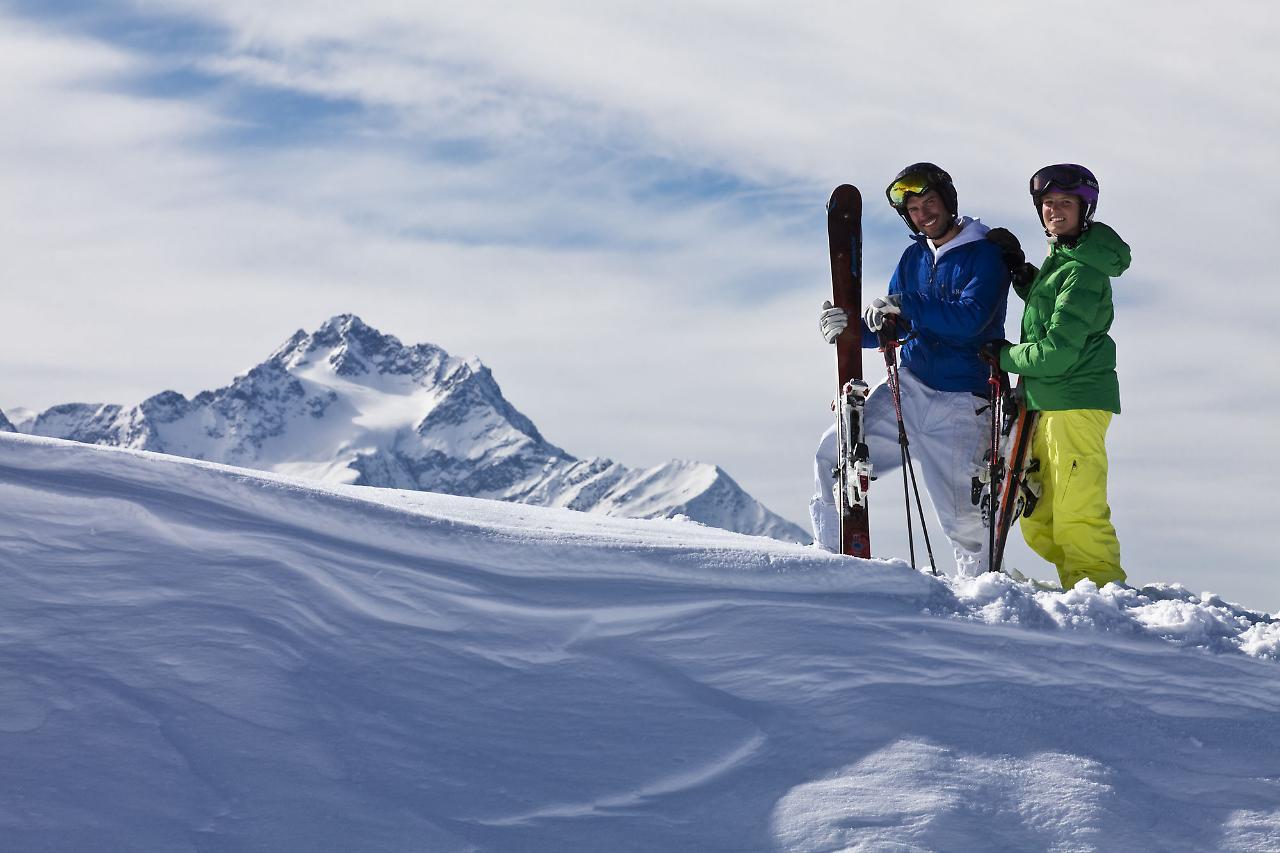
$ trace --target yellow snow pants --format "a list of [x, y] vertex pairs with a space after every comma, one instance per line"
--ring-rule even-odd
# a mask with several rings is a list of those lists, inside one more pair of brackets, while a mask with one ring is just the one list
[[1039, 477], [1043, 490], [1032, 514], [1022, 518], [1020, 524], [1025, 540], [1034, 551], [1056, 567], [1064, 590], [1070, 589], [1080, 580], [1089, 578], [1100, 587], [1109, 582], [1123, 583], [1127, 577], [1120, 565], [1120, 550], [1107, 499], [1108, 464], [1105, 447], [1105, 435], [1113, 415], [1106, 410], [1041, 411], [1032, 444], [1032, 457], [1040, 461]]

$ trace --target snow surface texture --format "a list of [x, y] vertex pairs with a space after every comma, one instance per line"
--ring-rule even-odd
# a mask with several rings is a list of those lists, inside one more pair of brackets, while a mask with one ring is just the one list
[[1007, 578], [937, 580], [897, 562], [863, 561], [675, 520], [640, 521], [420, 492], [333, 486], [166, 456], [4, 433], [0, 447], [0, 848], [18, 851], [884, 851], [1275, 851], [1280, 846], [1280, 633], [1267, 617], [1174, 587], [1053, 592]]
[[808, 532], [761, 506], [717, 465], [676, 460], [648, 470], [633, 470], [607, 459], [578, 459], [546, 441], [531, 421], [507, 402], [489, 370], [476, 360], [461, 360], [430, 344], [406, 346], [349, 315], [339, 315], [311, 334], [299, 330], [263, 363], [236, 378], [229, 386], [188, 399], [173, 391], [162, 392], [135, 406], [70, 403], [16, 419], [22, 432], [89, 443], [155, 451], [337, 483], [414, 489], [574, 509], [617, 517], [654, 518], [682, 516], [717, 527], [795, 542], [809, 542]]

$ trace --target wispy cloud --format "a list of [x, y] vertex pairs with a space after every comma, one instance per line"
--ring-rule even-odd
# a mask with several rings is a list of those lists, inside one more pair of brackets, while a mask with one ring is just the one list
[[[1183, 496], [1204, 489], [1187, 450], [1227, 432], [1234, 454], [1217, 451], [1214, 539], [1254, 544], [1277, 490], [1230, 459], [1264, 459], [1277, 414], [1271, 327], [1280, 299], [1271, 281], [1267, 218], [1241, 199], [1274, 195], [1280, 110], [1274, 17], [1267, 3], [1074, 3], [1068, 20], [1034, 4], [824, 4], [559, 2], [435, 4], [168, 0], [164, 2], [0, 6], [0, 109], [10, 120], [0, 143], [0, 214], [12, 326], [0, 344], [5, 406], [103, 398], [124, 403], [169, 386], [190, 394], [252, 364], [295, 328], [349, 310], [391, 333], [481, 357], [549, 437], [577, 454], [608, 454], [637, 466], [676, 456], [715, 460], [781, 513], [803, 519], [812, 444], [825, 423], [831, 358], [812, 319], [826, 287], [822, 203], [833, 184], [852, 179], [868, 196], [867, 286], [881, 288], [904, 243], [902, 226], [877, 193], [903, 163], [933, 158], [955, 174], [965, 211], [1014, 229], [1035, 256], [1041, 239], [1026, 191], [1026, 175], [1048, 161], [1088, 162], [1103, 179], [1101, 215], [1134, 245], [1135, 267], [1116, 284], [1124, 413], [1113, 429], [1113, 492], [1127, 560], [1138, 579], [1200, 578], [1212, 587], [1212, 569], [1189, 553]], [[1242, 579], [1278, 600], [1280, 586]]]

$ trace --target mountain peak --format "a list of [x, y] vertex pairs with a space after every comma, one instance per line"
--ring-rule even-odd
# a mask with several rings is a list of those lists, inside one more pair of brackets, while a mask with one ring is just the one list
[[713, 526], [796, 541], [807, 539], [803, 530], [770, 513], [714, 465], [675, 461], [651, 470], [630, 470], [607, 460], [581, 461], [546, 440], [530, 420], [507, 401], [489, 369], [479, 359], [454, 357], [433, 344], [406, 345], [351, 314], [337, 314], [311, 332], [299, 329], [262, 363], [234, 378], [229, 385], [188, 399], [173, 391], [163, 392], [130, 409], [106, 405], [73, 404], [50, 409], [39, 416], [30, 432], [89, 443], [124, 446], [343, 483], [421, 490], [647, 518], [683, 515]]
[[312, 333], [299, 329], [273, 353], [268, 360], [291, 372], [314, 365], [325, 365], [338, 376], [350, 379], [371, 374], [411, 376], [417, 380], [436, 372], [444, 365], [458, 360], [431, 344], [405, 345], [395, 336], [382, 333], [353, 314], [340, 314], [331, 317]]
[[341, 313], [333, 316], [323, 323], [318, 332], [333, 332], [344, 335], [357, 334], [367, 330], [374, 331], [357, 315], [349, 313]]

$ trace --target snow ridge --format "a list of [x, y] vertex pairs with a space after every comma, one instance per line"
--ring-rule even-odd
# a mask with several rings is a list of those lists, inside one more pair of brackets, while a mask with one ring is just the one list
[[1003, 574], [988, 574], [978, 578], [951, 578], [946, 581], [957, 597], [952, 613], [963, 618], [993, 624], [1017, 624], [1035, 628], [1098, 631], [1125, 636], [1157, 637], [1175, 645], [1219, 653], [1234, 652], [1271, 660], [1280, 660], [1280, 621], [1271, 615], [1255, 611], [1227, 602], [1214, 593], [1194, 594], [1181, 585], [1156, 583], [1137, 589], [1110, 584], [1100, 590], [1090, 581], [1083, 581], [1071, 590], [1060, 590], [1031, 581], [1019, 581]]
[[1280, 693], [1272, 618], [1171, 586], [1050, 591], [1008, 578], [936, 579], [897, 561], [865, 561], [676, 520], [635, 520], [424, 492], [337, 486], [160, 454], [0, 433], [0, 790], [12, 792], [0, 814], [5, 850], [430, 850], [438, 853], [648, 851], [827, 853], [834, 850], [1273, 851], [1280, 848]]
[[685, 517], [717, 527], [798, 542], [809, 541], [805, 531], [763, 507], [718, 466], [677, 460], [646, 470], [629, 469], [608, 459], [578, 459], [546, 440], [531, 421], [506, 400], [490, 370], [477, 360], [456, 358], [430, 343], [407, 346], [349, 314], [332, 317], [312, 334], [299, 329], [263, 362], [234, 379], [228, 386], [187, 398], [174, 391], [164, 391], [133, 407], [76, 403], [54, 406], [31, 419], [23, 432], [93, 444], [152, 451], [340, 483], [440, 492], [635, 518]]

